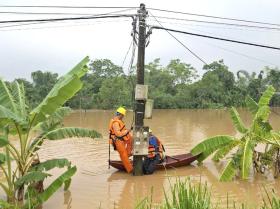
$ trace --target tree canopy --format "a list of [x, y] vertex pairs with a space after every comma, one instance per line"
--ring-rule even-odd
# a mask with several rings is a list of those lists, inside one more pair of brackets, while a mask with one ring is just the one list
[[[145, 83], [149, 85], [149, 98], [154, 99], [154, 107], [163, 109], [170, 108], [217, 108], [234, 106], [239, 107], [245, 106], [245, 97], [250, 96], [257, 102], [268, 85], [273, 85], [278, 93], [280, 90], [280, 70], [277, 68], [272, 68], [266, 67], [255, 72], [251, 73], [244, 70], [239, 70], [235, 76], [222, 59], [203, 66], [204, 74], [199, 76], [196, 69], [189, 64], [185, 63], [179, 59], [173, 59], [165, 66], [160, 63], [159, 58], [145, 65]], [[135, 87], [135, 66], [133, 72], [129, 75], [125, 73], [123, 69], [108, 59], [98, 59], [90, 62], [89, 67], [89, 72], [82, 78], [84, 85], [81, 91], [66, 104], [73, 108], [92, 109], [90, 108], [107, 109], [113, 109], [120, 105], [128, 107], [133, 107], [133, 91]], [[29, 103], [34, 106], [45, 97], [56, 82], [58, 77], [56, 73], [37, 71], [32, 73], [32, 82], [19, 78], [15, 80], [21, 83], [25, 86], [27, 98]], [[276, 93], [271, 101], [270, 105], [275, 106], [280, 105], [280, 96]]]

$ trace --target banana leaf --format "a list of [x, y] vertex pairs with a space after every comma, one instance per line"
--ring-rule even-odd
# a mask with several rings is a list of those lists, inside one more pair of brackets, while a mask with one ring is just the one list
[[18, 188], [23, 185], [26, 185], [33, 182], [37, 182], [43, 180], [48, 177], [52, 175], [45, 173], [44, 173], [40, 171], [32, 171], [30, 172], [29, 172], [25, 175], [18, 179], [15, 183], [15, 187]]
[[4, 164], [6, 160], [6, 155], [2, 153], [0, 153], [0, 165]]
[[[1, 105], [0, 106], [0, 120], [6, 119], [6, 123], [8, 123], [13, 122], [13, 121], [19, 124], [25, 124], [26, 122], [23, 118], [13, 112], [9, 109]], [[6, 125], [8, 124], [4, 124]]]
[[200, 162], [207, 158], [207, 157], [213, 153], [218, 149], [232, 142], [234, 139], [233, 137], [225, 135], [219, 135], [221, 136], [217, 136], [210, 138], [207, 139], [195, 146], [191, 151], [192, 155], [196, 155], [200, 154], [198, 161]]
[[253, 152], [253, 146], [251, 140], [248, 138], [245, 143], [242, 156], [241, 159], [241, 175], [243, 179], [247, 179], [249, 175], [250, 169], [252, 164]]
[[7, 108], [12, 111], [15, 112], [17, 111], [15, 103], [14, 98], [5, 82], [1, 78], [0, 81], [0, 105], [6, 108]]
[[48, 171], [52, 169], [57, 167], [58, 168], [68, 167], [71, 166], [71, 162], [68, 160], [64, 158], [62, 159], [54, 159], [48, 160], [44, 162], [40, 163], [37, 165], [33, 166], [31, 170], [34, 171]]
[[0, 136], [0, 147], [3, 147], [9, 144], [9, 142], [6, 136]]
[[25, 119], [27, 116], [27, 109], [25, 93], [24, 85], [17, 82], [15, 82], [15, 84], [11, 86], [13, 96], [15, 100], [17, 109], [18, 109], [18, 113], [21, 117]]
[[251, 97], [247, 96], [245, 102], [246, 102], [246, 106], [253, 115], [255, 115], [257, 112], [259, 107], [258, 105]]
[[275, 92], [275, 88], [274, 87], [270, 85], [269, 87], [268, 85], [268, 87], [261, 97], [258, 103], [259, 107], [264, 106], [268, 106], [271, 99]]
[[[77, 170], [76, 166], [74, 166], [72, 167], [66, 171], [55, 180], [41, 193], [34, 199], [32, 201], [31, 205], [35, 208], [41, 204], [49, 199], [64, 183], [69, 184], [69, 179], [75, 174]], [[24, 209], [28, 209], [29, 207], [29, 203], [26, 203], [23, 207]]]
[[221, 175], [219, 179], [221, 181], [231, 181], [235, 175], [236, 174], [236, 170], [233, 159], [232, 159], [229, 161], [228, 162]]
[[68, 100], [72, 97], [82, 88], [82, 84], [83, 84], [80, 78], [88, 71], [88, 69], [86, 65], [89, 61], [89, 57], [86, 57], [68, 73], [65, 76], [61, 77], [46, 97], [36, 108], [31, 111], [30, 116], [31, 121], [33, 121], [35, 125], [40, 122], [44, 120], [49, 116], [51, 115]]
[[231, 116], [233, 123], [235, 127], [239, 132], [244, 134], [245, 133], [249, 130], [245, 127], [245, 126], [240, 117], [238, 112], [237, 111], [233, 106], [230, 111]]
[[218, 161], [223, 158], [235, 147], [240, 144], [240, 141], [239, 140], [235, 140], [231, 142], [225, 146], [220, 148], [219, 151], [218, 149], [212, 159], [215, 161]]
[[267, 121], [271, 112], [270, 109], [270, 107], [268, 106], [263, 106], [259, 107], [259, 108], [256, 114], [253, 122], [254, 122], [260, 119], [260, 120]]

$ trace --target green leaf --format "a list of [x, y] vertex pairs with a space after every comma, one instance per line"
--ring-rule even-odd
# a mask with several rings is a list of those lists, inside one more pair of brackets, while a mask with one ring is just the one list
[[246, 105], [250, 112], [254, 115], [257, 113], [259, 107], [258, 105], [251, 97], [247, 96], [245, 101], [246, 103]]
[[13, 93], [15, 100], [17, 103], [18, 109], [17, 107], [20, 116], [24, 118], [28, 117], [27, 116], [27, 107], [25, 99], [25, 94], [24, 85], [22, 84], [17, 83], [19, 82], [15, 82], [13, 90], [14, 90]]
[[0, 165], [4, 164], [6, 160], [6, 155], [2, 153], [0, 153]]
[[[76, 166], [75, 166], [73, 167], [72, 167], [66, 171], [49, 185], [44, 191], [43, 193], [39, 194], [38, 195], [35, 201], [33, 199], [32, 205], [35, 207], [41, 204], [49, 199], [66, 181], [68, 185], [69, 183], [69, 179], [75, 174], [77, 170]], [[26, 203], [24, 206], [24, 208], [28, 208], [28, 204]]]
[[234, 139], [233, 137], [225, 135], [219, 135], [221, 136], [217, 136], [210, 138], [207, 139], [195, 146], [191, 151], [192, 155], [196, 155], [200, 154], [198, 161], [200, 162], [207, 158], [207, 157], [213, 153], [218, 149], [232, 142]]
[[259, 107], [264, 106], [268, 106], [271, 99], [275, 92], [275, 88], [274, 87], [270, 85], [269, 87], [268, 85], [268, 87], [261, 97], [258, 103]]
[[7, 209], [16, 209], [17, 207], [16, 206], [9, 203], [8, 202], [1, 199], [0, 200], [0, 208]]
[[40, 171], [32, 171], [30, 172], [29, 172], [25, 175], [18, 179], [15, 183], [16, 188], [19, 188], [20, 186], [28, 184], [32, 182], [37, 182], [45, 179], [47, 177], [52, 175], [45, 173], [44, 173]]
[[52, 160], [48, 160], [32, 167], [32, 170], [35, 171], [48, 171], [56, 167], [59, 168], [68, 167], [72, 164], [71, 163], [69, 160], [65, 159], [50, 159]]
[[51, 115], [68, 100], [74, 96], [81, 88], [83, 83], [80, 79], [88, 70], [87, 66], [86, 65], [89, 61], [89, 57], [86, 57], [68, 73], [65, 76], [61, 77], [46, 97], [30, 114], [30, 116], [31, 120], [36, 119], [35, 124], [36, 124], [44, 120]]
[[245, 143], [241, 159], [241, 175], [243, 179], [247, 179], [249, 175], [250, 170], [252, 163], [253, 153], [253, 149], [251, 140], [248, 138]]
[[236, 174], [236, 170], [233, 159], [231, 159], [227, 164], [222, 173], [219, 180], [222, 181], [231, 181], [235, 175]]
[[86, 129], [82, 128], [68, 127], [63, 127], [49, 132], [49, 133], [46, 134], [45, 138], [51, 140], [56, 140], [68, 138], [77, 137], [83, 137], [94, 138], [98, 138], [102, 137], [102, 135], [94, 130]]
[[9, 142], [6, 136], [0, 136], [0, 147], [3, 147], [9, 144]]
[[16, 112], [16, 108], [15, 101], [12, 95], [5, 82], [1, 79], [0, 80], [0, 105], [6, 108], [15, 112]]
[[263, 106], [259, 107], [259, 108], [256, 114], [254, 119], [255, 121], [259, 119], [263, 121], [267, 121], [271, 112], [269, 106]]
[[240, 117], [238, 112], [237, 111], [233, 106], [230, 110], [231, 117], [234, 125], [237, 130], [241, 133], [245, 133], [249, 130], [246, 128], [245, 127], [245, 126]]
[[69, 188], [71, 184], [72, 180], [70, 177], [69, 179], [67, 179], [64, 183], [64, 191], [67, 191]]
[[215, 154], [212, 159], [215, 161], [218, 161], [223, 158], [235, 147], [240, 144], [240, 141], [239, 140], [235, 140], [231, 142], [225, 146], [220, 148]]
[[7, 123], [9, 121], [14, 121], [19, 124], [24, 124], [25, 122], [21, 117], [17, 115], [7, 108], [1, 105], [0, 106], [0, 119], [7, 119]]

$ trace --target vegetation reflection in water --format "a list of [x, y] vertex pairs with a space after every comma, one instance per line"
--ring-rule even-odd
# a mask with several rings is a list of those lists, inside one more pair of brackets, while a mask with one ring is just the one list
[[[62, 107], [65, 102], [73, 96], [81, 89], [82, 85], [81, 77], [87, 72], [88, 57], [86, 57], [66, 75], [60, 78], [44, 100], [34, 109], [30, 110], [26, 101], [24, 86], [16, 82], [12, 85], [7, 85], [4, 81], [0, 79], [0, 146], [5, 151], [0, 153], [0, 168], [4, 175], [5, 181], [0, 184], [6, 195], [7, 200], [0, 200], [0, 204], [1, 208], [35, 208], [47, 200], [64, 184], [64, 189], [67, 190], [71, 182], [71, 178], [76, 172], [77, 168], [67, 159], [51, 159], [41, 163], [37, 152], [45, 140], [56, 140], [74, 137], [92, 137], [90, 138], [100, 137], [101, 135], [95, 131], [87, 129], [71, 127], [62, 127], [62, 123], [64, 116], [70, 113], [70, 108]], [[51, 183], [47, 188], [43, 188], [43, 180], [51, 175], [47, 172], [55, 167], [60, 168], [66, 168], [66, 171]], [[16, 136], [18, 140], [19, 148], [10, 140], [11, 136]], [[14, 160], [15, 166], [11, 165]]]

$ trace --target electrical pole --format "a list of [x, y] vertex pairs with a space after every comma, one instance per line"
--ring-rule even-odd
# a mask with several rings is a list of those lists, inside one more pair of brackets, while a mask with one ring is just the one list
[[[145, 4], [141, 3], [140, 5], [140, 9], [138, 11], [139, 26], [138, 33], [138, 49], [137, 70], [137, 84], [140, 85], [144, 85], [144, 76], [145, 58], [146, 36], [146, 24], [145, 20], [147, 15], [147, 10], [146, 12]], [[136, 100], [135, 117], [135, 125], [134, 132], [138, 132], [142, 130], [143, 130], [144, 122], [145, 104], [145, 100]], [[133, 164], [134, 170], [133, 174], [136, 176], [143, 175], [143, 155], [135, 155], [134, 153], [133, 160]], [[135, 145], [134, 143], [134, 147], [135, 149]]]

